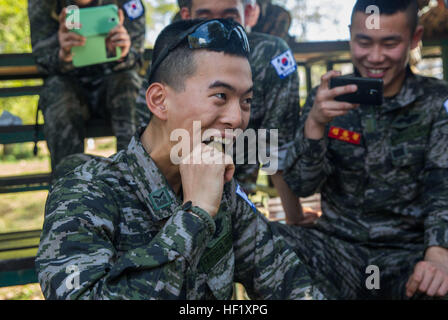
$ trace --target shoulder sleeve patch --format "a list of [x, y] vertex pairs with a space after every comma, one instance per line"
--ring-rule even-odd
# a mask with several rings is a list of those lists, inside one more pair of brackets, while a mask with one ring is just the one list
[[272, 58], [271, 63], [274, 67], [278, 75], [282, 80], [297, 70], [297, 64], [291, 50], [287, 50], [287, 51], [279, 55], [273, 59]]
[[126, 13], [130, 20], [134, 20], [141, 17], [144, 13], [144, 9], [143, 5], [140, 0], [130, 0], [123, 5], [123, 7], [126, 12]]
[[258, 211], [257, 210], [254, 204], [253, 204], [245, 193], [242, 189], [239, 184], [237, 184], [236, 193], [238, 195], [245, 201], [247, 202], [254, 212]]
[[444, 106], [448, 114], [448, 100], [447, 100], [444, 102]]

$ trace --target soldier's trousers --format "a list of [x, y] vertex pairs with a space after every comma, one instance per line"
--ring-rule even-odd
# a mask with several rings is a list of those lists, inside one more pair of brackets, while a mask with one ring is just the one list
[[84, 152], [84, 139], [86, 135], [86, 123], [91, 118], [102, 118], [110, 121], [114, 133], [117, 138], [117, 150], [126, 148], [136, 129], [135, 101], [142, 81], [136, 71], [125, 71], [98, 77], [87, 77], [79, 78], [61, 75], [49, 76], [45, 81], [40, 97], [39, 104], [44, 116], [44, 132], [51, 155], [51, 163], [53, 170], [64, 157], [72, 154]]
[[[416, 264], [423, 259], [424, 245], [405, 249], [397, 247], [375, 247], [351, 243], [325, 234], [315, 229], [284, 225], [279, 223], [272, 223], [278, 230], [306, 265], [316, 287], [329, 299], [409, 299], [406, 295], [406, 283], [413, 272]], [[379, 282], [375, 283], [374, 272], [366, 269], [370, 266], [378, 267], [379, 275]], [[428, 297], [417, 293], [412, 299], [423, 299]], [[372, 287], [379, 283], [379, 289]]]

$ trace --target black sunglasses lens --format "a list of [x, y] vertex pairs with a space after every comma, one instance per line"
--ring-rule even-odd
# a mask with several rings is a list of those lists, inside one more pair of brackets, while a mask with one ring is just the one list
[[241, 26], [233, 24], [226, 25], [222, 22], [218, 21], [211, 21], [200, 26], [193, 32], [188, 36], [189, 45], [191, 49], [208, 48], [221, 48], [225, 47], [232, 38], [236, 35], [236, 39], [241, 43], [244, 52], [249, 53], [249, 46], [247, 38], [245, 32]]

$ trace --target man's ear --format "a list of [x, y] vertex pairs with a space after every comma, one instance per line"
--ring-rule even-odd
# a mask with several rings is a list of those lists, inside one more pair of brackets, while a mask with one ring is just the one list
[[147, 90], [146, 95], [146, 99], [147, 105], [152, 114], [158, 118], [163, 121], [167, 120], [167, 109], [166, 107], [167, 93], [166, 89], [164, 85], [158, 82], [151, 84]]
[[421, 41], [423, 36], [424, 28], [422, 25], [418, 25], [414, 34], [412, 38], [411, 47], [411, 49], [414, 49], [419, 46], [420, 41]]
[[182, 7], [180, 10], [180, 15], [183, 20], [187, 20], [191, 19], [191, 15], [190, 11], [188, 7]]
[[250, 28], [254, 27], [257, 23], [260, 15], [260, 8], [258, 4], [253, 5], [249, 4], [245, 6], [245, 21], [246, 27], [250, 27]]

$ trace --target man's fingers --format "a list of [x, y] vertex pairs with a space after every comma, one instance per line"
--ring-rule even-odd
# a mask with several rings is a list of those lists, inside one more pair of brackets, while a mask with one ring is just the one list
[[226, 165], [224, 177], [224, 182], [226, 183], [231, 181], [235, 172], [235, 166], [231, 157], [227, 155], [225, 155], [225, 161]]
[[68, 32], [63, 38], [65, 40], [69, 40], [76, 41], [85, 42], [86, 38], [78, 34], [72, 32]]
[[434, 278], [435, 272], [432, 270], [427, 269], [429, 268], [424, 268], [423, 275], [423, 280], [422, 280], [418, 289], [419, 291], [424, 293], [427, 292], [428, 289]]
[[325, 89], [329, 89], [329, 83], [331, 78], [338, 76], [342, 75], [341, 74], [340, 72], [333, 70], [325, 74], [321, 77], [321, 83], [320, 88]]
[[408, 297], [412, 297], [416, 292], [423, 278], [423, 273], [424, 269], [420, 267], [420, 264], [417, 264], [416, 268], [415, 266], [414, 272], [409, 279], [407, 285], [406, 284], [407, 290], [406, 292]]
[[65, 7], [61, 12], [59, 16], [59, 19], [60, 29], [65, 28], [67, 31], [66, 22], [66, 18], [67, 12]]
[[124, 14], [122, 9], [119, 9], [118, 13], [119, 17], [119, 24], [122, 25], [123, 25], [124, 21]]
[[129, 40], [129, 36], [125, 33], [117, 33], [115, 34], [110, 36], [110, 40], [113, 42], [121, 41], [126, 40], [130, 41]]
[[445, 279], [445, 280], [442, 284], [437, 292], [437, 295], [441, 297], [443, 297], [447, 295], [448, 293], [448, 279]]
[[341, 95], [353, 93], [357, 91], [358, 89], [356, 85], [345, 85], [347, 86], [342, 86], [336, 87], [325, 92], [328, 100], [332, 100], [337, 97]]
[[406, 294], [408, 297], [412, 297], [415, 294], [420, 283], [420, 282], [414, 279], [412, 275], [408, 282], [406, 286]]
[[444, 281], [444, 278], [442, 273], [438, 271], [435, 274], [433, 279], [426, 292], [427, 295], [433, 297], [437, 293]]

